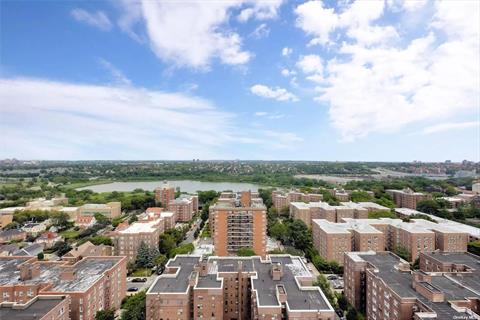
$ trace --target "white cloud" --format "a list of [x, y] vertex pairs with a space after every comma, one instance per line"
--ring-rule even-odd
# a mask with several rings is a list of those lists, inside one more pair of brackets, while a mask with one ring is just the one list
[[299, 69], [301, 69], [304, 73], [308, 74], [317, 73], [322, 73], [323, 71], [323, 62], [320, 56], [316, 55], [306, 55], [301, 57], [300, 58], [296, 64]]
[[[308, 4], [321, 11], [326, 11], [335, 16], [331, 23], [316, 30], [315, 25], [299, 24], [317, 43], [328, 43], [332, 34], [349, 39], [338, 43], [337, 47], [330, 46], [330, 54], [323, 67], [318, 67], [317, 71], [306, 68], [308, 79], [323, 83], [318, 89], [317, 101], [328, 104], [331, 123], [340, 133], [343, 141], [351, 141], [372, 133], [387, 133], [394, 132], [410, 124], [428, 121], [443, 121], [455, 115], [468, 115], [479, 111], [480, 105], [480, 65], [478, 57], [480, 56], [480, 33], [477, 22], [480, 15], [480, 2], [470, 1], [452, 1], [432, 2], [433, 8], [428, 8], [435, 13], [427, 21], [427, 28], [423, 30], [415, 30], [415, 35], [404, 34], [400, 37], [392, 25], [375, 25], [385, 12], [384, 4], [373, 1], [356, 1], [338, 14], [316, 2]], [[306, 21], [304, 15], [314, 14], [308, 10], [298, 10], [302, 5], [297, 7], [298, 21]], [[402, 12], [389, 12], [389, 14], [402, 14]]]
[[[227, 147], [236, 144], [249, 144], [260, 145], [262, 149], [277, 148], [270, 145], [271, 134], [257, 129], [250, 129], [245, 125], [238, 128], [235, 114], [221, 111], [208, 100], [182, 93], [170, 93], [131, 86], [113, 86], [78, 84], [29, 78], [15, 78], [13, 79], [0, 79], [0, 101], [9, 101], [1, 107], [0, 132], [6, 132], [9, 139], [4, 139], [0, 153], [0, 157], [16, 157], [28, 159], [189, 159], [193, 157], [206, 158], [217, 158], [223, 156]], [[283, 137], [282, 144], [288, 148], [289, 140]], [[285, 133], [275, 132], [280, 136]]]
[[247, 5], [251, 5], [251, 6], [242, 10], [238, 16], [238, 20], [241, 22], [245, 22], [252, 18], [259, 20], [264, 20], [276, 18], [278, 14], [278, 11], [284, 0], [252, 0], [250, 1], [246, 1]]
[[251, 93], [252, 93], [261, 97], [278, 100], [279, 101], [294, 101], [292, 102], [298, 101], [298, 99], [295, 95], [283, 88], [275, 87], [277, 88], [271, 88], [267, 86], [258, 84], [256, 84], [250, 88]]
[[252, 36], [256, 38], [257, 39], [268, 37], [270, 30], [265, 23], [261, 23], [252, 33]]
[[325, 44], [329, 42], [329, 35], [337, 26], [339, 22], [339, 19], [333, 8], [324, 8], [322, 1], [308, 1], [298, 6], [295, 10], [297, 16], [296, 25], [310, 35], [314, 37], [311, 41], [311, 44]]
[[104, 59], [99, 59], [99, 61], [100, 65], [110, 72], [115, 82], [116, 83], [122, 85], [131, 85], [131, 81], [124, 75], [122, 71], [117, 68], [108, 61]]
[[447, 131], [454, 130], [459, 130], [471, 128], [475, 128], [480, 129], [480, 121], [470, 121], [468, 122], [452, 122], [442, 123], [427, 127], [422, 130], [423, 135], [424, 134], [430, 134]]
[[[245, 21], [252, 19], [263, 20], [276, 18], [282, 2], [281, 0], [264, 1], [242, 0], [220, 1], [154, 1], [146, 0], [133, 2], [122, 0], [118, 3], [121, 7], [122, 13], [118, 23], [121, 29], [137, 41], [142, 42], [147, 39], [151, 48], [158, 58], [165, 62], [173, 63], [175, 67], [189, 67], [205, 70], [209, 68], [213, 60], [218, 59], [221, 63], [229, 65], [244, 65], [253, 57], [252, 53], [243, 49], [243, 40], [239, 33], [228, 27], [234, 9], [241, 9], [238, 20]], [[268, 28], [264, 25], [258, 31], [257, 36], [266, 36]], [[141, 31], [144, 23], [146, 30], [144, 37]]]
[[289, 56], [293, 51], [294, 50], [288, 47], [284, 47], [282, 50], [282, 56]]
[[91, 13], [83, 9], [77, 8], [71, 11], [72, 17], [76, 20], [97, 28], [103, 31], [108, 31], [112, 29], [112, 24], [110, 20], [106, 14], [102, 11], [98, 11]]
[[281, 70], [281, 74], [286, 77], [293, 76], [291, 75], [296, 75], [296, 72], [294, 70], [290, 70], [285, 68]]
[[260, 117], [264, 117], [268, 119], [280, 119], [284, 117], [286, 116], [284, 114], [280, 114], [276, 113], [271, 114], [267, 112], [255, 112], [255, 116]]

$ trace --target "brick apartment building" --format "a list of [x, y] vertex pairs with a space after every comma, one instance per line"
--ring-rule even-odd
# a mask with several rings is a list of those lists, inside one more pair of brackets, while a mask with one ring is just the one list
[[410, 271], [410, 265], [394, 254], [389, 252], [353, 252], [345, 254], [344, 275], [346, 299], [359, 310], [365, 312], [367, 319], [383, 320], [432, 319], [478, 319], [480, 315], [480, 273], [477, 267], [480, 262], [479, 257], [466, 253], [420, 253], [420, 271]]
[[316, 193], [305, 193], [293, 190], [286, 193], [282, 191], [272, 191], [272, 202], [274, 207], [278, 210], [285, 209], [283, 208], [288, 208], [291, 202], [317, 202], [323, 200], [323, 195]]
[[[349, 218], [364, 219], [368, 218], [369, 209], [357, 203], [349, 202], [343, 202], [338, 206], [332, 206], [325, 202], [312, 202], [308, 203], [302, 202], [290, 202], [290, 217], [294, 219], [301, 219], [308, 227], [312, 227], [312, 219], [324, 219], [333, 222], [341, 222], [343, 218]], [[390, 209], [383, 207], [388, 210]]]
[[421, 219], [413, 219], [408, 223], [398, 219], [383, 218], [379, 219], [357, 219], [343, 218], [343, 223], [333, 223], [323, 219], [314, 219], [312, 225], [313, 244], [323, 258], [329, 261], [336, 261], [341, 265], [343, 261], [343, 252], [354, 251], [387, 251], [405, 250], [409, 253], [412, 262], [418, 258], [421, 252], [430, 252], [437, 249], [446, 252], [466, 252], [469, 235], [461, 230], [446, 227]]
[[37, 296], [33, 298], [25, 303], [5, 302], [0, 303], [0, 319], [5, 320], [13, 319], [24, 320], [30, 319], [35, 320], [70, 320], [69, 310], [70, 306], [70, 297], [65, 295], [57, 296], [52, 295], [50, 296]]
[[160, 205], [164, 208], [168, 208], [167, 207], [170, 201], [175, 199], [175, 188], [169, 185], [165, 182], [161, 187], [158, 187], [154, 189], [155, 195], [155, 202]]
[[265, 261], [260, 257], [217, 257], [211, 256], [203, 260], [197, 256], [187, 256], [179, 255], [168, 262], [164, 273], [158, 277], [147, 292], [147, 320], [168, 319], [235, 319], [240, 320], [255, 319], [316, 319], [331, 320], [335, 319], [334, 311], [323, 293], [318, 286], [312, 286], [316, 279], [310, 272], [300, 257], [296, 257], [285, 255], [271, 255]]
[[126, 292], [126, 267], [127, 259], [123, 257], [86, 257], [72, 264], [67, 261], [39, 261], [34, 257], [27, 257], [11, 256], [9, 257], [0, 257], [0, 303], [11, 302], [26, 303], [33, 298], [39, 295], [67, 295], [70, 299], [70, 319], [75, 320], [93, 320], [97, 311], [107, 309], [119, 309]]
[[173, 212], [176, 216], [176, 220], [179, 222], [189, 222], [198, 211], [198, 196], [194, 195], [183, 195], [176, 199], [170, 200], [168, 204], [168, 211]]
[[135, 261], [138, 253], [138, 249], [143, 241], [148, 247], [158, 249], [159, 236], [164, 232], [164, 221], [159, 214], [152, 213], [140, 216], [139, 221], [132, 223], [134, 224], [129, 225], [125, 223], [119, 225], [116, 230], [110, 233], [110, 236], [114, 244], [114, 251], [115, 255], [124, 256], [128, 257], [128, 261]]
[[266, 216], [266, 208], [258, 194], [250, 191], [245, 191], [237, 194], [227, 193], [222, 194], [216, 203], [210, 207], [209, 218], [209, 223], [213, 240], [215, 254], [219, 256], [235, 255], [239, 248], [252, 248], [258, 256], [265, 256], [266, 252], [266, 240], [267, 242], [266, 227], [267, 223]]
[[397, 207], [405, 208], [416, 209], [418, 202], [422, 200], [426, 199], [426, 195], [422, 193], [415, 192], [409, 188], [406, 188], [402, 190], [386, 190], [392, 197]]

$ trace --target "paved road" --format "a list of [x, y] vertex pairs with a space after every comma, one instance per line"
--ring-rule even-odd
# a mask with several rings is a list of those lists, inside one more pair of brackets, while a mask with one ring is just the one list
[[[155, 279], [156, 279], [157, 275], [158, 274], [154, 274], [149, 277], [145, 277], [147, 278], [147, 281], [145, 282], [132, 282], [130, 281], [136, 277], [131, 277], [127, 278], [127, 289], [130, 288], [134, 287], [138, 288], [138, 291], [134, 292], [131, 292], [127, 291], [127, 295], [135, 294], [136, 293], [144, 289], [148, 289], [152, 284]], [[141, 277], [139, 278], [144, 278], [142, 277]]]
[[200, 217], [193, 225], [191, 229], [191, 230], [188, 231], [186, 235], [186, 239], [181, 242], [181, 246], [182, 245], [190, 243], [193, 243], [195, 239], [194, 236], [195, 231], [199, 228], [201, 221]]

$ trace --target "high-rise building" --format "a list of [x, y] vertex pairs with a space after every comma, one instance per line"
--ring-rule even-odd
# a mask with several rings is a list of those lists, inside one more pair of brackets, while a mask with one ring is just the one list
[[174, 199], [175, 199], [175, 188], [169, 185], [165, 182], [164, 183], [161, 187], [159, 187], [155, 188], [154, 193], [155, 191], [155, 201], [156, 203], [161, 205], [163, 208], [167, 208], [170, 201]]
[[177, 221], [182, 222], [189, 222], [198, 211], [198, 195], [182, 195], [178, 198], [169, 201], [168, 206], [168, 210], [175, 213]]
[[267, 239], [266, 230], [267, 221], [266, 216], [266, 208], [258, 194], [249, 191], [245, 191], [237, 194], [225, 194], [221, 195], [219, 200], [214, 205], [210, 206], [209, 221], [216, 255], [220, 256], [235, 255], [239, 248], [250, 248], [254, 250], [257, 255], [265, 256]]
[[147, 320], [166, 319], [198, 320], [205, 319], [269, 320], [274, 319], [304, 319], [331, 320], [335, 319], [334, 310], [318, 286], [312, 286], [317, 279], [308, 269], [300, 257], [295, 257], [287, 255], [270, 255], [264, 260], [260, 257], [217, 257], [211, 256], [203, 260], [197, 256], [186, 256], [178, 255], [167, 263], [164, 273], [158, 277], [147, 292], [146, 305]]

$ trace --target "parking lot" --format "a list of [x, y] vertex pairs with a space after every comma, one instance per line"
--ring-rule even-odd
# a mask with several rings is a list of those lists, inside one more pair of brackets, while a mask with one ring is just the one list
[[[148, 289], [158, 275], [154, 274], [148, 277], [128, 277], [127, 280], [127, 295], [135, 294], [136, 293], [144, 289]], [[137, 278], [137, 279], [146, 278], [146, 282], [134, 282], [133, 280]], [[129, 291], [129, 289], [134, 290], [130, 288], [135, 288], [139, 289], [135, 291]]]

